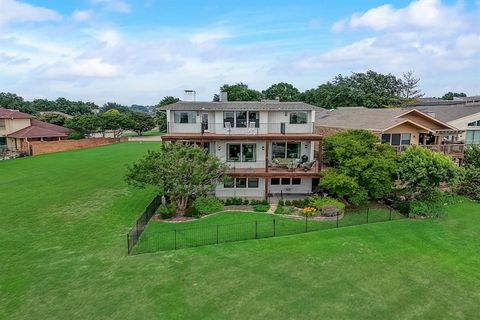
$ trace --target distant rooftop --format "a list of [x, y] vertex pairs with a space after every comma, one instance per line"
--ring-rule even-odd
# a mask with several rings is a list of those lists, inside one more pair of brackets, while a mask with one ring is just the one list
[[26, 119], [35, 118], [32, 115], [21, 112], [17, 110], [2, 108], [0, 108], [0, 119]]
[[480, 113], [480, 105], [464, 106], [466, 105], [451, 105], [447, 106], [419, 106], [415, 108], [423, 112], [427, 113], [436, 118], [442, 121], [447, 122], [462, 118], [473, 114]]
[[181, 101], [163, 107], [162, 110], [173, 110], [196, 111], [208, 110], [209, 111], [234, 111], [238, 110], [253, 111], [293, 111], [297, 110], [301, 111], [316, 110], [321, 108], [302, 102], [280, 102], [273, 100], [269, 100], [265, 101], [239, 101], [217, 102], [205, 102]]

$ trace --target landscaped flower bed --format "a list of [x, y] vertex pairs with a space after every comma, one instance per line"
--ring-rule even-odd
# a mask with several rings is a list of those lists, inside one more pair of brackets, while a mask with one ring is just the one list
[[332, 220], [343, 217], [345, 206], [341, 201], [327, 197], [321, 197], [315, 195], [304, 199], [296, 200], [288, 200], [284, 201], [280, 200], [274, 213], [296, 218], [307, 217], [317, 220]]

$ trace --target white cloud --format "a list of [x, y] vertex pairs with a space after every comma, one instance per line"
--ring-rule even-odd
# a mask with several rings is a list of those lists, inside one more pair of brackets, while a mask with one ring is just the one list
[[368, 28], [376, 30], [419, 28], [435, 28], [437, 31], [442, 30], [455, 30], [463, 26], [465, 17], [461, 17], [461, 8], [459, 5], [451, 6], [445, 5], [439, 0], [416, 0], [402, 8], [395, 8], [389, 4], [384, 5], [365, 11], [367, 12], [353, 14], [349, 19], [341, 20], [334, 24], [333, 29], [342, 29], [347, 25], [352, 28]]
[[75, 20], [80, 22], [85, 21], [91, 18], [93, 13], [92, 12], [91, 10], [75, 10], [72, 15], [72, 18]]
[[47, 8], [35, 6], [23, 2], [12, 0], [0, 0], [0, 24], [5, 24], [11, 22], [25, 22], [29, 21], [34, 22], [53, 21], [61, 19], [61, 15], [55, 11]]
[[69, 66], [69, 73], [74, 76], [95, 77], [112, 77], [118, 75], [118, 67], [114, 65], [108, 63], [102, 62], [100, 58], [94, 58], [90, 59], [79, 60], [72, 62]]
[[96, 5], [100, 5], [104, 7], [105, 9], [121, 13], [128, 13], [132, 10], [131, 9], [130, 5], [126, 2], [121, 0], [91, 0], [92, 3]]
[[211, 31], [206, 31], [198, 32], [190, 36], [189, 39], [192, 43], [198, 44], [220, 40], [222, 40], [231, 37], [229, 33], [224, 30], [209, 30]]

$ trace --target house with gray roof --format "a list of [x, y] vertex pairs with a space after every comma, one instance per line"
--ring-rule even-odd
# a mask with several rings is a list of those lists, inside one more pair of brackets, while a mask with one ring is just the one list
[[362, 129], [367, 130], [379, 136], [382, 142], [392, 145], [399, 152], [403, 151], [408, 145], [422, 145], [435, 151], [439, 151], [451, 155], [461, 163], [463, 156], [464, 145], [458, 142], [458, 137], [463, 131], [448, 123], [420, 110], [409, 108], [371, 109], [360, 107], [343, 107], [338, 109], [317, 111], [315, 121], [315, 132], [322, 135], [327, 136], [339, 131], [351, 129]]
[[321, 150], [322, 136], [314, 133], [315, 114], [317, 107], [301, 102], [283, 102], [272, 100], [253, 102], [227, 102], [223, 93], [219, 102], [182, 101], [165, 106], [168, 129], [167, 134], [162, 136], [162, 141], [184, 141], [202, 146], [229, 165], [231, 180], [216, 186], [215, 195], [221, 198], [238, 197], [267, 199], [271, 196], [294, 196], [310, 194], [318, 183], [320, 166], [318, 150]]

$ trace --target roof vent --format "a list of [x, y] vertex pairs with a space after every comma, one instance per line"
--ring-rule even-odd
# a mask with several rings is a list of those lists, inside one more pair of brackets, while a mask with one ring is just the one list
[[429, 115], [431, 117], [435, 118], [436, 116], [435, 112], [426, 112], [428, 116]]

